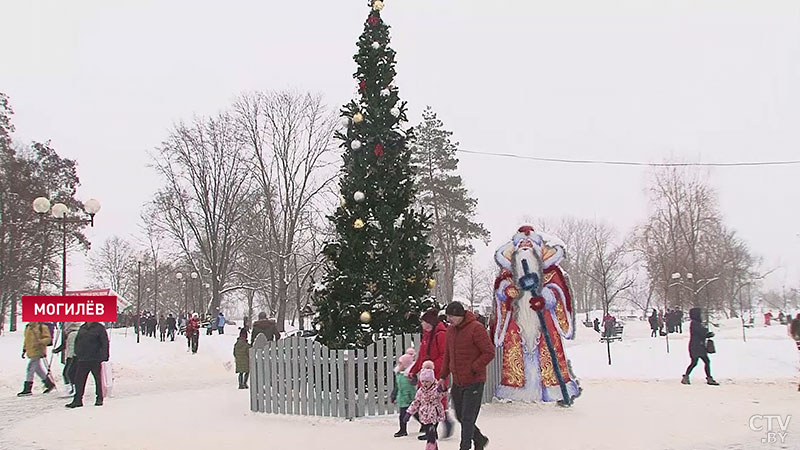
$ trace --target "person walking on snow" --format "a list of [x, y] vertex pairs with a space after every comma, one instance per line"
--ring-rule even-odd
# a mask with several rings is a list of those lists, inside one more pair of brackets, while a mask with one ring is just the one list
[[[409, 376], [413, 379], [422, 369], [422, 364], [429, 360], [433, 362], [434, 366], [434, 373], [437, 378], [437, 380], [443, 369], [446, 347], [446, 337], [447, 327], [439, 319], [437, 309], [430, 309], [421, 316], [420, 320], [422, 331], [422, 337], [416, 361], [413, 366], [409, 369]], [[447, 397], [443, 396], [443, 408], [445, 412], [445, 419], [442, 421], [445, 427], [444, 434], [444, 438], [448, 438], [452, 435], [453, 427], [453, 423], [447, 415]], [[421, 434], [418, 439], [423, 440], [427, 439], [427, 435]], [[419, 431], [424, 434], [424, 428]]]
[[690, 374], [700, 360], [704, 361], [707, 384], [716, 386], [720, 384], [714, 380], [711, 374], [711, 367], [707, 347], [707, 339], [713, 337], [714, 333], [708, 330], [702, 323], [701, 312], [701, 308], [696, 307], [689, 310], [689, 315], [691, 320], [690, 329], [689, 351], [691, 362], [681, 380], [682, 384], [690, 384]]
[[248, 344], [247, 337], [248, 333], [246, 328], [242, 328], [233, 349], [233, 353], [235, 360], [235, 368], [239, 381], [239, 389], [248, 389], [249, 367], [249, 353], [250, 345]]
[[24, 336], [22, 354], [22, 359], [29, 358], [23, 390], [17, 394], [18, 397], [31, 396], [34, 378], [34, 374], [39, 376], [45, 386], [44, 394], [49, 393], [56, 387], [41, 362], [46, 361], [47, 352], [46, 347], [52, 344], [51, 334], [47, 325], [41, 322], [31, 322], [26, 325], [24, 332]]
[[262, 311], [258, 316], [259, 319], [253, 323], [251, 341], [251, 345], [254, 343], [258, 335], [261, 334], [265, 335], [267, 341], [279, 340], [281, 336], [275, 321], [268, 319], [266, 313]]
[[[789, 335], [795, 340], [798, 351], [800, 352], [800, 312], [794, 319], [790, 321], [788, 327]], [[798, 391], [800, 391], [800, 383], [798, 386]]]
[[414, 399], [415, 395], [415, 388], [408, 376], [408, 371], [413, 363], [413, 356], [407, 352], [397, 358], [397, 365], [394, 370], [394, 387], [390, 396], [392, 403], [396, 404], [399, 410], [399, 416], [400, 426], [399, 431], [394, 434], [394, 437], [403, 437], [408, 435], [407, 430], [406, 412]]
[[100, 322], [87, 322], [80, 327], [75, 340], [75, 357], [78, 363], [75, 379], [76, 390], [73, 401], [65, 406], [71, 408], [83, 407], [83, 397], [88, 376], [91, 371], [95, 383], [96, 399], [95, 406], [103, 406], [103, 389], [101, 373], [101, 363], [109, 360], [109, 343], [107, 331]]
[[495, 348], [485, 328], [478, 322], [472, 312], [466, 311], [460, 302], [451, 302], [446, 309], [447, 318], [451, 325], [446, 332], [446, 348], [442, 372], [439, 377], [439, 386], [445, 391], [447, 387], [447, 379], [452, 373], [453, 381], [451, 395], [456, 417], [461, 424], [461, 435], [460, 450], [470, 450], [474, 441], [474, 450], [483, 450], [490, 440], [481, 433], [476, 423], [480, 410], [482, 397], [487, 374], [486, 369], [495, 356]]
[[167, 333], [170, 338], [170, 342], [175, 340], [175, 333], [177, 329], [176, 321], [172, 314], [170, 313], [167, 318], [166, 325], [167, 323]]
[[[436, 429], [439, 422], [445, 420], [445, 413], [442, 400], [445, 396], [446, 388], [444, 385], [437, 385], [433, 367], [434, 365], [432, 361], [428, 360], [423, 363], [423, 368], [419, 374], [420, 387], [417, 391], [414, 399], [406, 410], [404, 417], [406, 424], [412, 415], [418, 414], [420, 422], [426, 427], [426, 445], [425, 450], [438, 450], [437, 440], [438, 440]], [[475, 323], [480, 325], [476, 318]]]
[[651, 337], [658, 337], [659, 323], [658, 314], [656, 309], [653, 309], [653, 313], [652, 314], [649, 318], [649, 322], [651, 329]]
[[191, 318], [186, 326], [186, 331], [187, 343], [188, 347], [187, 351], [190, 351], [194, 354], [196, 354], [198, 349], [199, 341], [200, 326], [199, 317], [197, 313], [193, 313]]
[[78, 331], [83, 322], [65, 322], [63, 326], [65, 339], [61, 346], [53, 350], [56, 353], [64, 351], [65, 363], [62, 375], [65, 383], [69, 386], [69, 392], [63, 396], [63, 398], [72, 397], [75, 392], [75, 385], [74, 380], [77, 368], [77, 360], [74, 358], [75, 354], [74, 346]]
[[220, 335], [224, 334], [224, 328], [226, 324], [226, 319], [222, 312], [220, 312], [217, 319], [217, 328], [219, 332]]
[[167, 325], [166, 320], [163, 314], [159, 318], [158, 322], [159, 334], [160, 338], [160, 342], [165, 342], [166, 338]]

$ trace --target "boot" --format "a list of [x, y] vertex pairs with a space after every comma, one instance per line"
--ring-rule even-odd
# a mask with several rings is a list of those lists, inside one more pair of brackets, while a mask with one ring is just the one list
[[56, 386], [49, 376], [44, 380], [45, 389], [42, 393], [46, 394], [52, 391]]
[[32, 394], [32, 390], [33, 382], [27, 382], [27, 380], [24, 384], [23, 390], [19, 393], [16, 395], [19, 397], [31, 396]]
[[688, 385], [690, 384], [690, 380], [689, 375], [683, 375], [681, 380], [681, 384]]
[[483, 436], [481, 440], [475, 440], [474, 445], [475, 443], [475, 450], [483, 450], [488, 446], [489, 440], [487, 437]]
[[71, 409], [81, 407], [83, 406], [82, 402], [76, 402], [74, 399], [72, 402], [64, 406]]
[[408, 435], [407, 431], [401, 430], [397, 432], [394, 435], [395, 438], [402, 437], [404, 437]]
[[103, 398], [101, 397], [97, 397], [96, 399], [95, 406], [103, 406]]
[[707, 377], [707, 384], [710, 385], [715, 386], [719, 386], [719, 383], [711, 377]]

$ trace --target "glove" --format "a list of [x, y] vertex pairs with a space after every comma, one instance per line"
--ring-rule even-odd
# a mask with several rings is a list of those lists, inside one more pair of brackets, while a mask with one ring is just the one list
[[545, 299], [541, 296], [535, 296], [537, 297], [533, 297], [530, 301], [530, 306], [533, 310], [538, 311], [540, 311], [544, 309], [545, 305]]

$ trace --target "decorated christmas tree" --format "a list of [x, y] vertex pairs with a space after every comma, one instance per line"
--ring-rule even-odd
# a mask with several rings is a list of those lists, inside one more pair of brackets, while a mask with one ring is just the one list
[[354, 56], [358, 69], [354, 76], [361, 96], [342, 107], [342, 129], [336, 136], [342, 141], [343, 161], [340, 177], [340, 205], [330, 219], [335, 226], [337, 239], [327, 243], [324, 250], [328, 261], [325, 279], [314, 287], [314, 295], [317, 314], [315, 324], [320, 342], [334, 348], [364, 347], [380, 336], [417, 331], [421, 313], [434, 305], [428, 294], [434, 286], [431, 258], [432, 247], [426, 242], [429, 229], [428, 217], [413, 208], [416, 193], [410, 151], [406, 143], [412, 131], [403, 129], [403, 124], [407, 122], [405, 102], [400, 101], [395, 81], [395, 53], [389, 46], [389, 28], [382, 19], [383, 1], [376, 0], [369, 3], [370, 11], [358, 43], [358, 53]]

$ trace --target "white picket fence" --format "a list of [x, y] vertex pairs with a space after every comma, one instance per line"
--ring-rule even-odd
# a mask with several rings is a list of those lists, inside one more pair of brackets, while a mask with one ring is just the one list
[[[389, 399], [394, 385], [394, 367], [396, 357], [410, 347], [419, 348], [420, 337], [417, 333], [384, 338], [364, 349], [354, 350], [333, 350], [313, 340], [296, 336], [291, 338], [268, 342], [263, 335], [259, 336], [250, 350], [250, 390], [252, 411], [277, 414], [338, 417], [350, 419], [358, 417], [393, 414], [397, 412], [396, 407]], [[500, 352], [498, 348], [497, 356], [487, 369], [487, 380], [483, 399], [484, 403], [491, 402], [499, 380], [500, 370]]]

